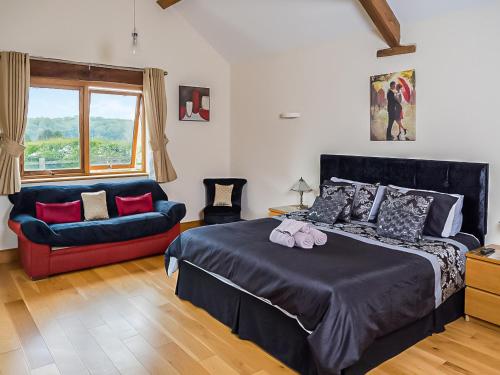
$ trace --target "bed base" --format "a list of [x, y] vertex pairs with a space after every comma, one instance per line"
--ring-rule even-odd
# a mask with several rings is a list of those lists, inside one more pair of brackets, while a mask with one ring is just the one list
[[[238, 335], [241, 339], [250, 340], [283, 363], [302, 374], [309, 375], [315, 375], [319, 374], [307, 341], [308, 334], [299, 325], [296, 320], [285, 315], [277, 309], [248, 294], [226, 284], [203, 271], [184, 262], [179, 262], [179, 271], [176, 292], [179, 298], [189, 301], [193, 304], [205, 310], [215, 318], [230, 328], [234, 334]], [[463, 316], [464, 312], [464, 291], [462, 290], [451, 297], [438, 308], [423, 318], [409, 325], [376, 340], [365, 352], [358, 362], [342, 371], [342, 375], [363, 374], [415, 344], [426, 337], [438, 332], [444, 331], [444, 325]]]

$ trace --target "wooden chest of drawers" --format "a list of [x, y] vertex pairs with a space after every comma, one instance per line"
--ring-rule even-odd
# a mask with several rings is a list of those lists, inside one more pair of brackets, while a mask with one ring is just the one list
[[466, 288], [465, 307], [466, 319], [470, 316], [478, 318], [495, 324], [500, 325], [500, 246], [490, 245], [486, 247], [496, 248], [496, 252], [488, 257], [481, 256], [478, 251], [472, 251], [467, 253], [466, 270]]

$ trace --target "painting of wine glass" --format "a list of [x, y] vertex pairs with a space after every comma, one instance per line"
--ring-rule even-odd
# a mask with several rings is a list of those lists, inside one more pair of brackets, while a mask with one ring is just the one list
[[206, 122], [210, 121], [210, 89], [208, 88], [188, 86], [179, 86], [179, 121], [191, 121]]

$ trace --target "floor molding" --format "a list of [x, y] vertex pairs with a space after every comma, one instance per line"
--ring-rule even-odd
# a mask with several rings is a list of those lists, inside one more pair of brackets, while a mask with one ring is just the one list
[[179, 225], [181, 225], [181, 232], [183, 232], [189, 229], [195, 228], [203, 225], [203, 221], [201, 220], [194, 220], [196, 221], [183, 222]]
[[17, 262], [19, 257], [18, 256], [18, 251], [17, 247], [12, 249], [8, 249], [0, 250], [0, 264], [4, 264]]

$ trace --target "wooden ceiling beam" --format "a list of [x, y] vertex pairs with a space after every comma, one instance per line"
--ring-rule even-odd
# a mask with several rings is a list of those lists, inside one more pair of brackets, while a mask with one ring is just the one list
[[386, 49], [378, 50], [377, 53], [377, 57], [385, 57], [403, 54], [407, 54], [416, 52], [416, 45], [407, 45], [403, 46], [399, 45], [401, 46], [391, 47]]
[[175, 4], [181, 0], [157, 0], [157, 3], [161, 8], [165, 9]]
[[361, 4], [390, 48], [377, 51], [377, 57], [383, 57], [401, 54], [412, 53], [416, 51], [416, 45], [402, 46], [400, 43], [400, 24], [397, 18], [387, 2], [387, 0], [359, 0]]
[[[416, 45], [412, 45], [402, 46], [400, 43], [400, 24], [396, 16], [387, 2], [387, 0], [359, 0], [359, 1], [390, 48], [384, 49], [377, 51], [377, 57], [383, 57], [403, 54], [414, 53], [416, 50]], [[179, 2], [181, 0], [157, 0], [158, 5], [162, 8], [165, 9]]]
[[395, 47], [400, 45], [400, 24], [386, 0], [360, 0], [361, 4], [377, 28], [384, 39], [390, 47]]

